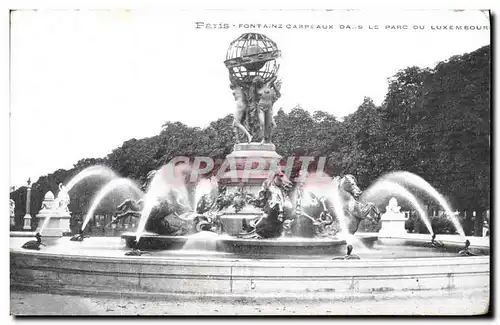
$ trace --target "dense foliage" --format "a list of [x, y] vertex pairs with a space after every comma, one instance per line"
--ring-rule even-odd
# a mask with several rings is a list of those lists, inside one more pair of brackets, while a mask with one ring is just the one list
[[[434, 69], [411, 67], [401, 70], [389, 79], [388, 92], [382, 105], [376, 106], [370, 98], [365, 98], [357, 110], [341, 121], [331, 114], [323, 111], [310, 112], [298, 106], [288, 113], [280, 109], [275, 116], [277, 126], [273, 140], [279, 153], [285, 157], [302, 155], [328, 158], [326, 168], [329, 175], [340, 175], [349, 173], [355, 175], [361, 188], [365, 188], [378, 177], [387, 172], [398, 170], [406, 170], [420, 175], [448, 198], [453, 208], [462, 211], [475, 211], [479, 214], [490, 207], [490, 47], [486, 46], [471, 53], [453, 57], [436, 65]], [[70, 170], [58, 170], [51, 174], [41, 177], [33, 185], [31, 207], [32, 214], [39, 210], [45, 193], [50, 190], [57, 194], [57, 184], [66, 181], [85, 167], [99, 163], [109, 166], [119, 174], [142, 182], [150, 170], [160, 167], [175, 156], [208, 156], [214, 158], [223, 158], [232, 151], [235, 136], [230, 126], [233, 118], [229, 115], [212, 123], [204, 129], [187, 126], [179, 122], [166, 122], [160, 134], [149, 138], [127, 140], [121, 147], [114, 149], [106, 158], [81, 160]], [[72, 192], [70, 210], [78, 216], [86, 212], [92, 196], [100, 185], [93, 182], [83, 182]], [[19, 223], [25, 212], [26, 187], [21, 187], [10, 194], [16, 203], [16, 215]]]

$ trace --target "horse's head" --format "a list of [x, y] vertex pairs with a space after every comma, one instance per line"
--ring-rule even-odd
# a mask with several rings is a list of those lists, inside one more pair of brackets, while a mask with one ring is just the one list
[[340, 186], [340, 188], [351, 194], [354, 198], [358, 198], [362, 193], [360, 189], [357, 184], [356, 178], [352, 175], [348, 174], [341, 178], [339, 186]]
[[290, 189], [292, 187], [292, 183], [290, 180], [283, 171], [279, 171], [275, 173], [273, 179], [272, 178], [272, 183], [278, 187], [286, 190]]

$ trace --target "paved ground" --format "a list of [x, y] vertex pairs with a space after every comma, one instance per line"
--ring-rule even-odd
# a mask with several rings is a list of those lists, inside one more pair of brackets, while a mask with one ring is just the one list
[[18, 315], [461, 315], [482, 314], [486, 312], [489, 299], [488, 293], [482, 292], [463, 294], [459, 293], [449, 294], [445, 297], [414, 297], [407, 299], [347, 301], [343, 302], [335, 301], [317, 301], [295, 302], [244, 300], [228, 301], [222, 302], [210, 299], [198, 300], [167, 300], [167, 298], [130, 298], [60, 295], [16, 291], [11, 293], [11, 315]]

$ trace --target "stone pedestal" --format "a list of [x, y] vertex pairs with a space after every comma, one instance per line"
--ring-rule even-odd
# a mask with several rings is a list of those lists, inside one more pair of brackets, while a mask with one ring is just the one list
[[[262, 143], [242, 143], [234, 145], [233, 152], [226, 157], [227, 163], [229, 164], [227, 172], [220, 179], [219, 183], [226, 187], [226, 193], [233, 193], [243, 188], [243, 191], [257, 196], [261, 188], [262, 184], [269, 176], [272, 171], [277, 169], [279, 162], [282, 157], [276, 152], [274, 144], [270, 143], [263, 144]], [[236, 212], [233, 207], [226, 209], [221, 217], [225, 230], [229, 235], [240, 233], [243, 219], [252, 220], [262, 215], [262, 211], [250, 205], [246, 205], [241, 211]]]
[[234, 144], [233, 152], [226, 157], [229, 166], [227, 171], [220, 180], [220, 184], [226, 186], [227, 193], [231, 193], [243, 187], [244, 190], [256, 196], [262, 184], [268, 177], [271, 170], [276, 169], [282, 157], [276, 153], [274, 144], [248, 143]]
[[32, 217], [31, 216], [30, 211], [30, 207], [31, 189], [30, 182], [28, 181], [27, 189], [26, 206], [26, 213], [23, 219], [24, 223], [23, 228], [23, 230], [31, 230], [32, 227], [31, 222]]
[[31, 225], [31, 220], [32, 218], [30, 214], [25, 214], [25, 216], [23, 218], [24, 223], [23, 228], [23, 230], [31, 230], [32, 226]]
[[247, 222], [256, 218], [262, 215], [262, 211], [250, 205], [246, 205], [243, 209], [237, 212], [231, 207], [223, 211], [223, 215], [220, 217], [224, 228], [224, 232], [229, 235], [236, 235], [242, 232], [243, 220], [245, 219]]
[[46, 193], [44, 200], [42, 204], [42, 208], [36, 216], [38, 219], [38, 226], [36, 232], [38, 232], [44, 237], [62, 237], [63, 233], [70, 232], [70, 219], [71, 217], [69, 212], [66, 208], [61, 209], [57, 207], [54, 203], [54, 194], [50, 191]]
[[381, 234], [390, 236], [395, 235], [402, 235], [407, 234], [405, 227], [405, 222], [408, 220], [403, 212], [400, 211], [401, 207], [399, 207], [396, 198], [390, 198], [389, 204], [386, 208], [386, 211], [381, 217], [382, 226], [379, 232]]

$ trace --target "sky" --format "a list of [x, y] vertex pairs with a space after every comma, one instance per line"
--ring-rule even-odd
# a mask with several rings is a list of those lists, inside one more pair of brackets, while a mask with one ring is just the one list
[[[309, 111], [324, 110], [340, 118], [355, 111], [366, 95], [381, 105], [387, 90], [387, 79], [408, 66], [432, 67], [451, 56], [470, 52], [490, 43], [490, 30], [437, 30], [435, 26], [489, 26], [488, 15], [479, 11], [348, 11], [246, 10], [166, 11], [131, 10], [69, 10], [15, 11], [11, 17], [10, 139], [11, 185], [22, 186], [29, 177], [33, 181], [60, 168], [71, 168], [79, 159], [105, 156], [128, 139], [157, 135], [166, 121], [180, 121], [190, 126], [206, 126], [212, 121], [232, 113], [235, 105], [229, 86], [228, 74], [223, 62], [230, 42], [243, 33], [254, 32], [265, 34], [277, 43], [282, 52], [279, 75], [282, 80], [282, 96], [274, 106], [288, 111], [298, 104]], [[281, 24], [282, 28], [252, 28], [246, 24]], [[298, 25], [327, 25], [328, 29], [303, 29]], [[424, 30], [414, 30], [413, 25], [424, 26]], [[209, 28], [227, 24], [230, 28]], [[340, 29], [342, 25], [361, 28]], [[396, 29], [405, 24], [407, 29]]]

